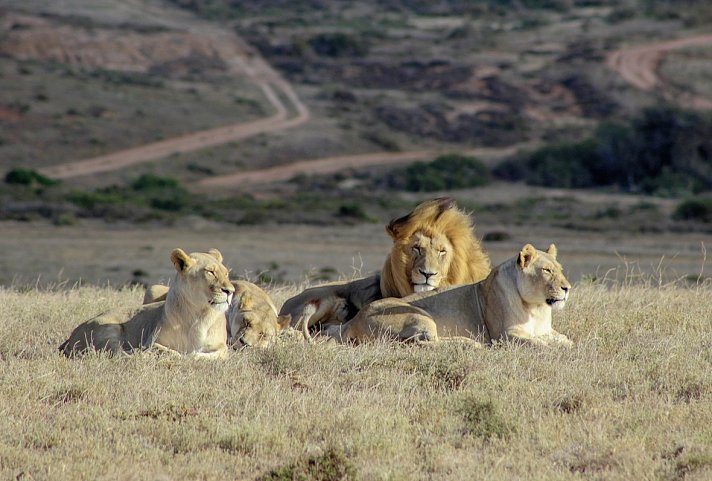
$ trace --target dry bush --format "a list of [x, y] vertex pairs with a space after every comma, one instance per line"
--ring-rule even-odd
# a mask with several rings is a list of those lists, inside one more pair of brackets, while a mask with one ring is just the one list
[[[100, 479], [323, 479], [453, 479], [709, 479], [712, 474], [712, 334], [710, 327], [712, 288], [626, 279], [616, 283], [582, 282], [574, 288], [570, 305], [555, 316], [555, 327], [576, 341], [572, 350], [506, 346], [475, 350], [458, 342], [423, 347], [377, 342], [357, 347], [284, 341], [270, 349], [235, 352], [224, 362], [161, 357], [149, 352], [115, 358], [95, 353], [77, 361], [62, 358], [55, 349], [77, 323], [113, 306], [140, 302], [142, 293], [139, 289], [115, 290], [92, 287], [48, 290], [0, 289], [0, 369], [0, 476], [5, 479], [63, 480]], [[297, 289], [273, 290], [278, 304]]]

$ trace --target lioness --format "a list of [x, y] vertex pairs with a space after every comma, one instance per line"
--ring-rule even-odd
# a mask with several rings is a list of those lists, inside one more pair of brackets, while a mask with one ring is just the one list
[[[279, 316], [276, 308], [269, 295], [257, 285], [247, 281], [231, 281], [235, 289], [234, 296], [226, 315], [226, 324], [228, 343], [236, 348], [255, 346], [256, 347], [264, 347], [270, 345], [282, 331], [288, 328], [291, 318], [288, 314]], [[169, 288], [164, 285], [157, 284], [149, 287], [144, 296], [144, 304], [165, 300]]]
[[354, 341], [359, 342], [383, 336], [401, 340], [436, 341], [440, 338], [462, 336], [486, 342], [508, 339], [543, 345], [556, 343], [569, 346], [573, 343], [565, 336], [553, 330], [551, 323], [552, 309], [562, 309], [567, 299], [571, 285], [564, 276], [561, 265], [556, 261], [557, 250], [553, 243], [546, 252], [536, 250], [532, 245], [526, 244], [518, 255], [496, 267], [484, 281], [422, 294], [415, 294], [402, 299], [388, 298], [376, 301], [360, 311], [353, 319], [343, 325], [331, 325], [323, 333], [339, 341]]
[[172, 250], [171, 259], [177, 272], [164, 301], [149, 304], [134, 308], [119, 309], [102, 314], [79, 325], [59, 348], [66, 356], [80, 354], [90, 349], [107, 350], [113, 353], [128, 352], [138, 349], [146, 349], [153, 346], [161, 350], [200, 357], [222, 357], [227, 354], [225, 320], [225, 313], [228, 309], [235, 289], [228, 279], [228, 271], [222, 263], [223, 258], [218, 250], [212, 249], [205, 253], [193, 253], [189, 255], [179, 248]]
[[273, 343], [279, 334], [289, 327], [291, 315], [278, 315], [277, 310], [268, 294], [255, 284], [245, 281], [232, 281], [235, 288], [235, 297], [228, 311], [228, 334], [230, 343], [236, 348], [245, 347], [264, 347]]
[[475, 235], [471, 217], [457, 208], [454, 200], [450, 198], [437, 198], [420, 203], [413, 211], [402, 217], [394, 219], [385, 227], [393, 242], [393, 246], [385, 262], [381, 272], [356, 281], [332, 283], [308, 289], [286, 301], [280, 310], [280, 314], [290, 314], [294, 325], [304, 320], [311, 326], [318, 324], [341, 323], [352, 318], [364, 306], [382, 297], [401, 297], [442, 287], [478, 282], [486, 277], [491, 267], [489, 258]]

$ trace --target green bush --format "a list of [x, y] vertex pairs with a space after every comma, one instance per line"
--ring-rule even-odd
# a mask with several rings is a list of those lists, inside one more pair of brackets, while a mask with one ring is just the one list
[[158, 189], [166, 189], [164, 188], [173, 189], [180, 188], [179, 184], [177, 180], [169, 177], [163, 177], [152, 174], [143, 174], [130, 185], [135, 191], [148, 191]]
[[709, 140], [712, 129], [712, 115], [684, 111], [668, 107], [657, 107], [645, 110], [627, 125], [615, 123], [603, 123], [597, 128], [592, 137], [579, 142], [550, 145], [529, 153], [519, 154], [496, 167], [493, 172], [495, 176], [509, 180], [523, 180], [530, 184], [557, 187], [577, 188], [603, 186], [617, 186], [625, 191], [652, 193], [662, 195], [674, 195], [699, 192], [712, 189], [712, 145]]
[[170, 177], [163, 177], [152, 174], [143, 174], [131, 184], [131, 188], [138, 193], [145, 196], [144, 200], [150, 207], [161, 210], [175, 212], [180, 211], [186, 207], [191, 203], [191, 195], [181, 186], [177, 180]]
[[360, 203], [356, 202], [351, 202], [342, 204], [338, 207], [337, 214], [338, 217], [371, 222], [373, 220], [368, 214], [364, 208]]
[[706, 222], [712, 222], [712, 198], [693, 198], [681, 202], [676, 208], [673, 214], [673, 218], [676, 220], [686, 220]]
[[512, 434], [516, 432], [516, 428], [505, 419], [492, 401], [481, 401], [472, 397], [465, 397], [461, 402], [459, 409], [464, 421], [466, 433], [489, 440], [493, 438], [499, 438], [506, 439], [510, 438]]
[[321, 455], [298, 459], [287, 465], [273, 470], [259, 479], [263, 481], [293, 481], [297, 480], [346, 481], [355, 480], [357, 472], [353, 464], [345, 455], [341, 450], [329, 449]]
[[308, 43], [317, 55], [332, 57], [356, 57], [365, 56], [368, 52], [368, 46], [365, 40], [358, 37], [339, 32], [333, 33], [324, 33], [318, 34], [310, 38]]
[[447, 154], [438, 157], [430, 163], [417, 162], [403, 169], [391, 172], [391, 177], [395, 178], [395, 184], [403, 183], [406, 190], [416, 192], [427, 192], [484, 186], [490, 182], [490, 173], [486, 166], [478, 159], [457, 154]]
[[98, 206], [115, 205], [120, 205], [127, 202], [127, 197], [120, 192], [113, 188], [105, 188], [92, 191], [74, 191], [67, 194], [66, 199], [70, 202], [80, 207], [87, 209], [93, 209]]
[[6, 172], [5, 181], [7, 184], [26, 185], [38, 184], [44, 186], [49, 186], [58, 184], [58, 181], [54, 180], [39, 173], [32, 169], [16, 168]]

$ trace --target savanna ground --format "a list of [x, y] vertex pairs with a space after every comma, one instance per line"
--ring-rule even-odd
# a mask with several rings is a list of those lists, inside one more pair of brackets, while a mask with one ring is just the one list
[[[712, 479], [710, 280], [705, 248], [710, 242], [711, 203], [694, 222], [673, 216], [678, 202], [692, 191], [654, 196], [625, 195], [613, 187], [601, 191], [549, 189], [498, 182], [475, 189], [445, 192], [475, 214], [480, 235], [495, 264], [514, 254], [527, 241], [543, 248], [555, 241], [574, 289], [568, 308], [555, 315], [554, 326], [576, 341], [571, 351], [504, 346], [478, 350], [455, 344], [421, 347], [376, 343], [357, 347], [284, 341], [270, 349], [236, 352], [224, 363], [162, 358], [150, 353], [115, 359], [100, 355], [66, 361], [55, 350], [76, 324], [112, 307], [140, 302], [143, 288], [121, 286], [168, 281], [172, 273], [167, 253], [179, 246], [190, 251], [220, 247], [234, 275], [265, 283], [278, 305], [308, 284], [377, 271], [390, 244], [382, 225], [421, 199], [374, 184], [388, 172], [348, 172], [263, 186], [240, 182], [209, 199], [188, 196], [199, 180], [331, 155], [428, 149], [454, 152], [526, 142], [579, 142], [602, 120], [628, 121], [666, 95], [636, 90], [604, 65], [607, 53], [621, 46], [706, 33], [711, 16], [703, 1], [545, 2], [517, 2], [517, 9], [495, 7], [499, 2], [424, 4], [405, 2], [333, 2], [325, 15], [318, 3], [224, 2], [70, 0], [62, 2], [6, 0], [0, 15], [5, 50], [0, 62], [0, 166], [40, 168], [191, 132], [272, 114], [257, 85], [233, 71], [234, 64], [207, 47], [200, 33], [233, 30], [291, 82], [312, 113], [311, 123], [287, 131], [173, 156], [152, 163], [52, 185], [0, 185], [4, 223], [0, 222], [0, 408], [0, 477], [25, 480], [98, 479]], [[709, 98], [708, 48], [692, 47], [669, 52], [657, 69], [670, 98], [683, 91]], [[707, 162], [709, 123], [700, 121], [700, 137], [678, 139]], [[145, 57], [144, 69], [128, 70], [115, 62], [138, 51]], [[138, 188], [139, 174], [158, 174], [157, 185]], [[147, 49], [165, 36], [177, 49]]]
[[[0, 477], [39, 480], [86, 479], [656, 479], [708, 479], [712, 474], [712, 333], [709, 315], [712, 286], [705, 279], [705, 256], [693, 236], [637, 238], [637, 252], [677, 251], [677, 257], [632, 263], [610, 254], [615, 239], [554, 231], [509, 228], [514, 239], [486, 244], [496, 262], [516, 252], [515, 244], [526, 237], [541, 245], [554, 240], [560, 245], [560, 257], [576, 284], [566, 309], [555, 314], [554, 326], [576, 342], [573, 350], [528, 348], [510, 345], [481, 349], [455, 344], [420, 347], [378, 342], [357, 347], [284, 340], [269, 349], [234, 352], [226, 361], [212, 362], [161, 357], [149, 352], [121, 359], [92, 354], [80, 360], [66, 360], [55, 350], [76, 324], [110, 308], [141, 302], [142, 287], [115, 288], [132, 274], [114, 269], [115, 282], [110, 287], [54, 285], [47, 278], [34, 285], [18, 279], [0, 290], [0, 367]], [[359, 251], [364, 274], [378, 268], [389, 243], [380, 225], [328, 228], [271, 226], [229, 230], [200, 227], [209, 239], [199, 239], [196, 230], [85, 229], [5, 223], [2, 240], [15, 246], [16, 256], [5, 256], [3, 261], [24, 263], [26, 276], [70, 261], [51, 252], [72, 252], [78, 271], [106, 276], [99, 266], [140, 266], [150, 272], [149, 283], [167, 279], [171, 270], [167, 252], [177, 244], [194, 251], [216, 246], [226, 253], [226, 262], [238, 275], [262, 248], [316, 267]], [[286, 284], [267, 287], [278, 306], [311, 280], [302, 270], [285, 271]], [[355, 272], [336, 263], [332, 268], [348, 276]], [[622, 235], [616, 242], [632, 246], [635, 240]], [[366, 240], [347, 244], [347, 235]]]
[[[616, 479], [703, 480], [712, 477], [712, 338], [709, 315], [712, 292], [709, 283], [659, 285], [656, 278], [636, 278], [610, 283], [583, 281], [576, 284], [568, 307], [554, 316], [555, 327], [576, 341], [572, 350], [528, 348], [510, 345], [481, 349], [455, 343], [420, 347], [377, 342], [357, 347], [284, 341], [269, 349], [236, 351], [226, 361], [216, 362], [161, 357], [147, 352], [124, 358], [90, 355], [80, 360], [65, 360], [55, 349], [75, 325], [102, 310], [142, 300], [141, 288], [1, 289], [0, 316], [4, 334], [0, 340], [0, 475], [5, 479], [323, 479]], [[278, 304], [297, 290], [293, 288], [271, 290]]]

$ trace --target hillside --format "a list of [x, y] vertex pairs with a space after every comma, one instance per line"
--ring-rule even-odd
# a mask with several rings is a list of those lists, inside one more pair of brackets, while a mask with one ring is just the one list
[[[712, 122], [703, 102], [710, 97], [707, 64], [710, 16], [699, 0], [679, 6], [664, 0], [517, 2], [486, 0], [475, 2], [279, 2], [133, 0], [128, 2], [74, 0], [58, 3], [10, 0], [0, 9], [0, 166], [8, 177], [0, 186], [0, 219], [74, 226], [97, 218], [109, 223], [179, 225], [187, 216], [240, 226], [258, 224], [348, 225], [385, 222], [427, 196], [453, 195], [485, 225], [499, 225], [505, 233], [517, 226], [545, 226], [588, 232], [664, 233], [710, 232], [712, 205], [708, 195], [712, 181]], [[677, 107], [702, 107], [690, 112]]]
[[[185, 180], [313, 158], [384, 151], [456, 151], [478, 147], [501, 147], [523, 142], [574, 138], [602, 119], [624, 118], [655, 101], [661, 90], [640, 90], [606, 66], [606, 55], [620, 45], [693, 34], [688, 18], [664, 18], [660, 12], [634, 9], [636, 2], [586, 2], [586, 7], [553, 2], [549, 8], [500, 8], [496, 2], [476, 2], [467, 7], [453, 1], [450, 7], [414, 7], [399, 3], [363, 2], [332, 2], [328, 8], [307, 2], [289, 10], [279, 3], [261, 2], [259, 8], [238, 2], [135, 2], [119, 7], [107, 2], [91, 9], [80, 0], [47, 7], [41, 2], [9, 2], [2, 14], [3, 92], [0, 105], [5, 126], [1, 148], [3, 166], [45, 167], [47, 175], [67, 175], [50, 167], [161, 140], [176, 144], [147, 154], [148, 164], [137, 167], [118, 159], [114, 175], [89, 169], [81, 183], [106, 182], [146, 171], [170, 174]], [[309, 123], [271, 136], [271, 123], [257, 124], [249, 134], [224, 135], [213, 142], [180, 143], [178, 136], [208, 129], [297, 113], [301, 98], [313, 114]], [[280, 90], [281, 76], [259, 59], [260, 54], [297, 89], [295, 93]], [[248, 139], [261, 131], [268, 136]], [[28, 138], [28, 128], [38, 133]], [[102, 157], [106, 165], [115, 159]]]

